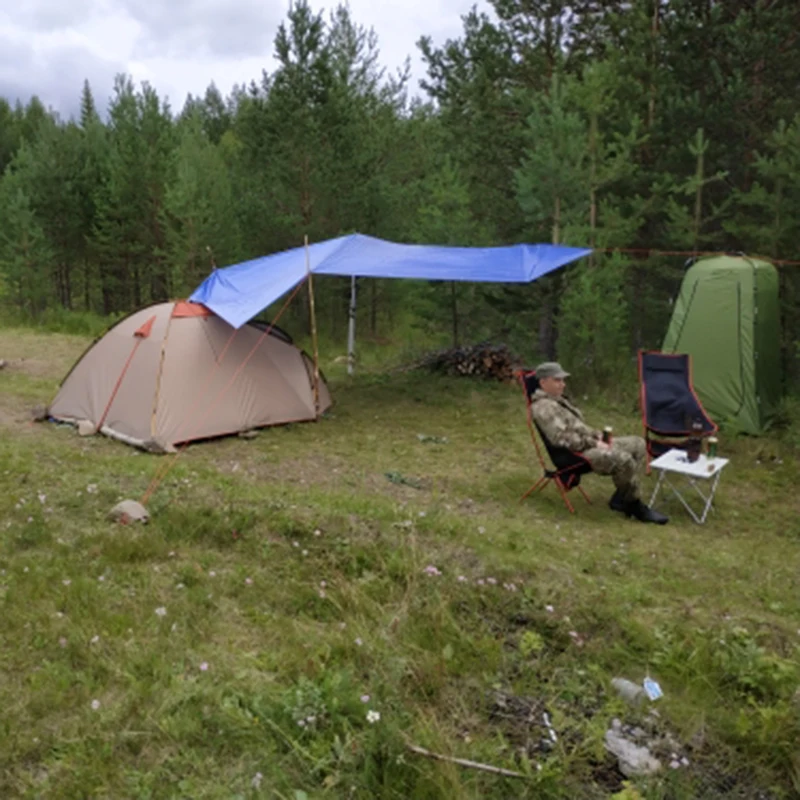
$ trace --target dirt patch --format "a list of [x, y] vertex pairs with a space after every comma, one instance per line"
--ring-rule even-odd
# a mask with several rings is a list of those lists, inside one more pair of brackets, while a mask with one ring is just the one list
[[11, 373], [18, 372], [37, 379], [43, 378], [60, 381], [84, 351], [89, 343], [89, 339], [85, 337], [20, 330], [0, 330], [0, 357], [8, 362], [4, 370]]

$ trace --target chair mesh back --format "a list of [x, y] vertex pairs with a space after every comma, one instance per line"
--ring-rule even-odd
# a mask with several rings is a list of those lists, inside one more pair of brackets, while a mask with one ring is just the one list
[[665, 354], [654, 352], [642, 352], [640, 356], [640, 373], [642, 397], [642, 411], [646, 428], [655, 433], [668, 436], [678, 436], [691, 435], [695, 422], [701, 422], [704, 435], [715, 432], [718, 428], [711, 420], [694, 392], [691, 382], [689, 354]]

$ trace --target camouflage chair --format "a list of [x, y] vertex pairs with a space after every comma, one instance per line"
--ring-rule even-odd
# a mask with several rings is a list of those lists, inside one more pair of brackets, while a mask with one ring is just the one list
[[[539, 462], [543, 471], [543, 476], [520, 497], [520, 502], [533, 493], [543, 488], [551, 481], [555, 483], [567, 508], [572, 513], [576, 513], [567, 495], [570, 490], [577, 488], [588, 504], [591, 500], [580, 485], [581, 476], [592, 471], [591, 464], [580, 454], [552, 444], [545, 436], [533, 418], [531, 398], [539, 386], [535, 371], [521, 371], [515, 373], [525, 395], [526, 401], [527, 422]], [[551, 466], [546, 462], [540, 440], [550, 460]]]

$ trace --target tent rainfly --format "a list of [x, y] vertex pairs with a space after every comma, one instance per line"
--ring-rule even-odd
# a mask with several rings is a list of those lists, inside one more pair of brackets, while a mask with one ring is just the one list
[[355, 329], [356, 277], [389, 278], [504, 283], [527, 283], [591, 253], [591, 249], [545, 244], [521, 244], [497, 247], [453, 247], [394, 243], [356, 233], [252, 260], [214, 271], [191, 295], [190, 300], [204, 304], [234, 327], [240, 326], [263, 310], [311, 274], [351, 277], [350, 323], [348, 339], [349, 371], [352, 371]]
[[329, 391], [321, 378], [316, 399], [312, 361], [281, 331], [253, 323], [236, 330], [201, 304], [179, 301], [145, 307], [114, 325], [84, 353], [67, 375], [48, 411], [53, 419], [77, 423], [88, 422], [91, 429], [154, 452], [170, 452], [179, 443], [245, 431], [257, 427], [312, 420], [332, 405]]
[[723, 255], [697, 260], [686, 272], [662, 348], [667, 353], [687, 353], [691, 355], [694, 386], [705, 408], [715, 420], [750, 434], [760, 434], [768, 427], [775, 413], [781, 394], [779, 298], [777, 270], [771, 263], [743, 256]]

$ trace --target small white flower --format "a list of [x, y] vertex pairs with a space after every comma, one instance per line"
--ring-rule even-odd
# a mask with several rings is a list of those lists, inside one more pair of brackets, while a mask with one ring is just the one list
[[554, 607], [551, 605], [546, 605], [545, 608], [549, 613], [553, 613], [554, 611]]
[[301, 720], [297, 720], [297, 725], [301, 727], [305, 727], [306, 723], [307, 722], [303, 719], [299, 719]]
[[[211, 577], [216, 577], [216, 573], [214, 570], [210, 570], [208, 574], [210, 578]], [[258, 773], [259, 775], [261, 774], [259, 773]]]
[[97, 492], [97, 484], [89, 484], [86, 489], [87, 493], [88, 493], [92, 494]]
[[96, 644], [100, 639], [99, 635], [96, 635], [92, 637], [90, 641], [91, 644]]
[[71, 580], [70, 579], [66, 579], [62, 581], [62, 582], [64, 586], [68, 586], [71, 584]]
[[166, 608], [162, 606], [155, 609], [155, 614], [160, 617], [162, 617], [166, 616], [167, 612]]
[[298, 541], [294, 541], [293, 540], [292, 545], [294, 548], [298, 548], [299, 547], [299, 543]]
[[102, 575], [98, 577], [98, 581], [100, 582], [104, 582], [106, 579], [104, 575]]
[[478, 529], [478, 533], [481, 534], [485, 534], [486, 530], [487, 529], [483, 526], [479, 526]]
[[91, 703], [91, 708], [96, 711], [100, 708], [100, 702], [98, 699], [94, 699]]
[[302, 556], [308, 556], [309, 551], [306, 549], [305, 549], [301, 551]]
[[466, 582], [467, 580], [467, 578], [463, 575], [459, 575], [457, 579], [459, 583], [460, 582]]
[[170, 551], [167, 556], [171, 558], [176, 556], [176, 552], [174, 551]]
[[255, 790], [260, 788], [263, 777], [262, 773], [257, 772], [251, 781], [251, 785]]
[[248, 577], [245, 580], [245, 584], [248, 585], [252, 585], [253, 581], [252, 578]]
[[47, 497], [45, 493], [40, 493], [39, 492], [38, 497], [39, 500], [42, 505], [46, 502]]
[[380, 712], [373, 710], [369, 710], [366, 715], [366, 720], [367, 718], [368, 723], [373, 724], [379, 721], [381, 717]]
[[313, 536], [318, 537], [322, 535], [322, 533], [320, 529], [315, 529]]
[[206, 671], [210, 668], [207, 662], [202, 662], [199, 666], [200, 671]]
[[359, 637], [355, 639], [355, 644], [360, 647], [361, 646], [363, 645], [363, 640]]
[[185, 588], [185, 586], [183, 583], [179, 583], [176, 585], [176, 589], [180, 589], [178, 590]]
[[363, 694], [360, 698], [361, 702], [367, 704], [370, 700], [370, 695], [366, 694]]

